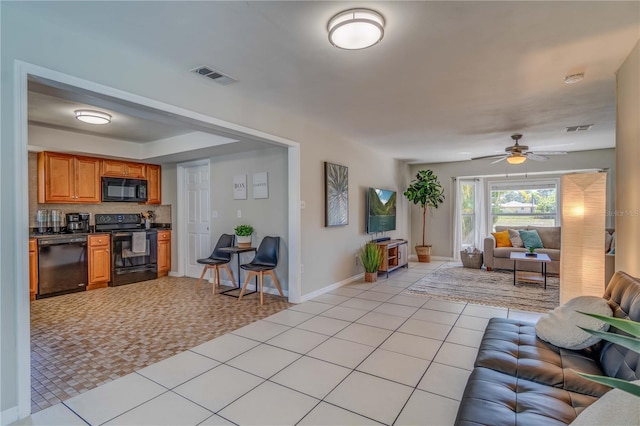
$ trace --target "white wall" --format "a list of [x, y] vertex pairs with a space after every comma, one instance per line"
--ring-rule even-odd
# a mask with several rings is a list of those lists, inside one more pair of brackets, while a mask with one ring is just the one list
[[638, 42], [617, 73], [617, 104], [616, 147], [617, 176], [616, 184], [617, 188], [616, 207], [616, 270], [622, 270], [634, 276], [640, 276], [640, 265], [638, 258], [640, 251], [640, 168], [638, 164], [640, 160], [640, 42]]
[[[19, 168], [26, 164], [27, 152], [15, 151], [21, 127], [16, 121], [16, 60], [40, 66], [72, 76], [94, 82], [299, 142], [301, 146], [301, 197], [307, 204], [302, 213], [301, 251], [304, 268], [301, 285], [303, 295], [348, 278], [362, 271], [355, 263], [354, 252], [367, 238], [364, 232], [364, 194], [367, 187], [374, 186], [400, 190], [406, 182], [405, 168], [402, 164], [368, 149], [335, 133], [278, 110], [270, 105], [263, 105], [236, 96], [232, 86], [219, 86], [189, 73], [186, 66], [164, 62], [132, 47], [109, 39], [95, 40], [49, 22], [38, 14], [37, 6], [27, 2], [1, 3], [0, 39], [2, 96], [0, 105], [2, 117], [0, 156], [0, 210], [3, 226], [0, 230], [0, 317], [2, 346], [0, 350], [1, 389], [0, 412], [16, 412], [19, 388], [23, 396], [28, 383], [23, 374], [18, 382], [20, 372], [17, 345], [19, 327], [27, 327], [28, 315], [17, 320], [17, 304], [28, 305], [27, 223], [16, 215], [16, 206], [27, 206], [26, 189], [26, 171]], [[349, 167], [350, 224], [344, 227], [324, 228], [323, 161], [335, 162]], [[389, 236], [407, 237], [407, 201], [400, 201], [398, 208], [398, 230]], [[175, 204], [171, 197], [171, 179], [175, 180], [175, 170], [163, 166], [163, 202]], [[28, 400], [21, 405], [22, 415], [29, 404]], [[18, 271], [23, 281], [17, 282]], [[18, 225], [25, 222], [24, 231]], [[101, 48], [96, 52], [96, 41]]]
[[[419, 169], [431, 169], [438, 177], [444, 189], [446, 198], [444, 204], [437, 209], [430, 209], [427, 218], [426, 232], [427, 244], [433, 244], [432, 255], [453, 258], [453, 197], [453, 177], [474, 177], [494, 175], [498, 179], [504, 179], [508, 172], [508, 179], [521, 179], [525, 176], [515, 175], [525, 171], [525, 166], [508, 166], [503, 163], [491, 165], [489, 160], [476, 160], [472, 161], [413, 165], [409, 168], [412, 180]], [[542, 162], [526, 161], [526, 169], [528, 173], [551, 172], [566, 170], [575, 170], [608, 168], [607, 189], [607, 209], [612, 211], [615, 204], [615, 149], [610, 149], [576, 152], [563, 156], [551, 157], [549, 161]], [[411, 234], [410, 245], [414, 245], [421, 240], [422, 220], [422, 210], [414, 205], [411, 209]], [[613, 218], [609, 217], [607, 226], [613, 226]], [[554, 175], [544, 175], [545, 177]]]

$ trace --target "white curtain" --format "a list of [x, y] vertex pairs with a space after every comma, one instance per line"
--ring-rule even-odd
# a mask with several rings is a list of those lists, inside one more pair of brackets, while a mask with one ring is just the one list
[[462, 190], [461, 188], [462, 184], [460, 179], [455, 178], [452, 187], [454, 188], [453, 201], [454, 210], [453, 219], [453, 259], [456, 261], [460, 261], [461, 241], [462, 215]]
[[453, 259], [459, 261], [462, 248], [462, 226], [463, 222], [462, 211], [463, 198], [462, 185], [472, 185], [474, 188], [474, 205], [473, 244], [476, 249], [482, 250], [484, 239], [486, 235], [486, 219], [487, 215], [485, 211], [484, 180], [479, 178], [471, 179], [464, 179], [454, 178], [454, 188], [453, 201], [454, 205], [453, 230]]

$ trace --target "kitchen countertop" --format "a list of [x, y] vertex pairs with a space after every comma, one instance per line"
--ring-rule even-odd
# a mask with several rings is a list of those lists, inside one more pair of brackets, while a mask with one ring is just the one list
[[[34, 233], [32, 229], [28, 238], [63, 238], [71, 236], [85, 236], [103, 234], [109, 234], [109, 231], [98, 231], [79, 233], [64, 233], [48, 234], [44, 234]], [[151, 229], [158, 230], [171, 230], [171, 223], [155, 223], [151, 225]], [[144, 229], [141, 229], [137, 231], [144, 231]]]

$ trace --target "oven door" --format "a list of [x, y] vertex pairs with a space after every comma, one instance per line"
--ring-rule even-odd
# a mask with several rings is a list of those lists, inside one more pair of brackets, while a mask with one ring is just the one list
[[112, 280], [110, 285], [115, 286], [148, 280], [157, 278], [157, 230], [150, 230], [148, 231], [135, 232], [129, 231], [118, 231], [112, 233]]

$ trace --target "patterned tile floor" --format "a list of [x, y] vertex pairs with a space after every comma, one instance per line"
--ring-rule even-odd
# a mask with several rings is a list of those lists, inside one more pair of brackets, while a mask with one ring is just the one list
[[[439, 267], [442, 261], [428, 264], [411, 264], [409, 270], [400, 270], [375, 283], [355, 282], [271, 315], [258, 309], [264, 318], [202, 343], [183, 343], [189, 349], [144, 368], [133, 366], [134, 372], [65, 400], [20, 421], [18, 425], [139, 425], [143, 424], [192, 425], [359, 425], [368, 424], [405, 425], [443, 425], [452, 424], [485, 327], [491, 316], [506, 317], [535, 322], [541, 314], [412, 295], [401, 294], [404, 289]], [[193, 318], [188, 309], [171, 322], [155, 314], [151, 330], [179, 328], [182, 314], [186, 315], [186, 330], [176, 334], [178, 342], [201, 332], [201, 318], [206, 325], [222, 319], [217, 309], [209, 306]], [[157, 304], [185, 306], [185, 302], [175, 298], [173, 289], [167, 289], [166, 298], [143, 306], [145, 310], [153, 310]], [[158, 358], [162, 358], [163, 343], [151, 331], [149, 339], [159, 349]], [[138, 329], [126, 327], [133, 335], [130, 346], [138, 347]], [[91, 309], [80, 307], [85, 313], [74, 321], [92, 319]], [[131, 318], [141, 321], [150, 319], [134, 317], [142, 306], [136, 304]], [[274, 313], [282, 302], [269, 297]], [[121, 327], [115, 316], [112, 328], [116, 331]], [[199, 299], [191, 296], [186, 299], [196, 306]], [[246, 304], [248, 311], [259, 306]], [[196, 295], [206, 298], [203, 289]], [[85, 335], [85, 340], [92, 341], [94, 337]], [[180, 289], [192, 295], [195, 291]], [[103, 336], [111, 337], [108, 329]], [[116, 343], [125, 337], [115, 337]]]
[[247, 296], [240, 302], [235, 298], [212, 294], [211, 285], [205, 283], [196, 291], [197, 279], [166, 277], [155, 280], [38, 300], [31, 304], [32, 413], [38, 411], [138, 370], [292, 306], [283, 298], [266, 295], [263, 307], [256, 303], [257, 294]]

